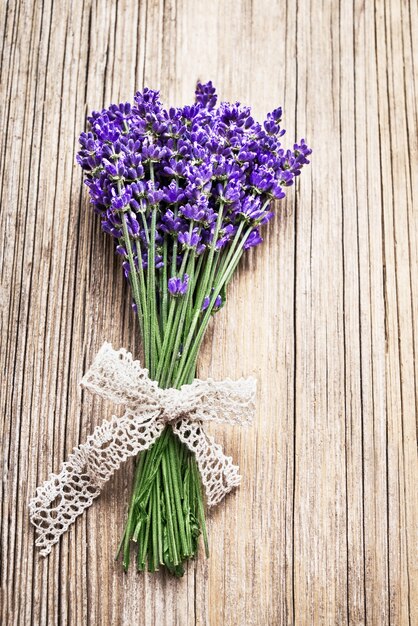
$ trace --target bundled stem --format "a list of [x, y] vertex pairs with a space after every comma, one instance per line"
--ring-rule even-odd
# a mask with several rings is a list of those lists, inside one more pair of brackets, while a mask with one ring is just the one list
[[[218, 250], [216, 246], [221, 220], [220, 216], [207, 258], [197, 259], [194, 249], [186, 249], [177, 275], [181, 277], [186, 269], [189, 277], [188, 290], [180, 297], [174, 297], [166, 290], [167, 278], [166, 264], [157, 272], [155, 268], [155, 256], [151, 253], [146, 288], [142, 269], [132, 265], [131, 280], [139, 316], [145, 311], [143, 325], [146, 367], [161, 386], [178, 388], [194, 379], [198, 351], [219, 295], [224, 289], [241, 257], [245, 242], [251, 231], [251, 226], [242, 236], [242, 228], [238, 229], [235, 237], [227, 251]], [[129, 567], [132, 542], [137, 544], [137, 566], [139, 570], [155, 571], [164, 566], [177, 577], [183, 575], [185, 562], [197, 554], [200, 533], [203, 537], [206, 556], [209, 554], [201, 479], [194, 456], [174, 435], [171, 427], [167, 426], [163, 434], [153, 447], [140, 455], [136, 470], [132, 496], [124, 534], [118, 553], [122, 551], [124, 569]], [[152, 213], [149, 234], [150, 248], [155, 242], [155, 221]], [[124, 237], [129, 259], [132, 246], [125, 225]], [[156, 329], [163, 331], [159, 350], [157, 347]], [[209, 302], [203, 311], [202, 305], [209, 295]], [[167, 244], [165, 240], [162, 247], [167, 256]]]

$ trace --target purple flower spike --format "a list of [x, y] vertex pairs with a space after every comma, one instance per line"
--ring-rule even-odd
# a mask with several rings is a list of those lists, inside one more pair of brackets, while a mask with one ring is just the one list
[[178, 277], [173, 277], [168, 280], [168, 289], [171, 295], [175, 296], [179, 296], [183, 295], [187, 292], [189, 281], [189, 277], [187, 273], [185, 273], [182, 281], [182, 279]]
[[201, 310], [202, 312], [206, 310], [208, 307], [210, 303], [210, 297], [208, 296], [206, 296], [203, 301], [202, 307]]
[[203, 221], [205, 218], [206, 212], [204, 207], [197, 205], [190, 205], [189, 203], [182, 207], [181, 208], [182, 215], [186, 218], [197, 221]]
[[116, 253], [124, 257], [127, 257], [128, 255], [127, 251], [125, 247], [121, 245], [118, 245], [116, 248]]
[[200, 237], [197, 229], [193, 229], [192, 233], [188, 232], [179, 232], [178, 238], [179, 242], [183, 245], [184, 248], [189, 248], [191, 249], [196, 247], [200, 241]]
[[174, 212], [169, 209], [167, 209], [165, 213], [161, 219], [162, 223], [161, 226], [161, 230], [168, 233], [175, 234], [180, 230], [183, 221], [179, 218], [174, 216]]
[[214, 108], [216, 104], [217, 100], [216, 90], [213, 86], [211, 81], [207, 82], [209, 83], [204, 84], [198, 83], [196, 87], [195, 95], [196, 102], [208, 110], [210, 110]]
[[130, 265], [128, 261], [124, 261], [122, 264], [123, 270], [126, 278], [128, 278], [130, 273]]
[[148, 196], [150, 204], [155, 205], [157, 205], [164, 197], [164, 192], [161, 190], [155, 189], [153, 184], [151, 183], [150, 182], [149, 187]]
[[112, 193], [111, 208], [115, 211], [123, 211], [129, 204], [131, 200], [132, 196], [130, 188], [120, 195], [116, 193], [114, 189], [112, 189]]
[[[216, 298], [214, 303], [213, 306], [212, 312], [214, 313], [218, 311], [223, 305], [223, 301], [221, 295], [219, 294]], [[208, 308], [211, 300], [211, 296], [206, 296], [203, 301], [203, 302], [201, 310], [203, 312]], [[213, 288], [212, 291], [213, 293]]]
[[222, 307], [222, 299], [221, 295], [218, 295], [216, 299], [215, 298], [214, 309], [216, 309], [216, 310]]
[[125, 216], [126, 224], [128, 229], [129, 235], [133, 238], [137, 238], [139, 235], [140, 231], [140, 227], [135, 214], [135, 213], [131, 211], [125, 214]]
[[252, 247], [254, 247], [260, 244], [263, 240], [261, 236], [259, 234], [258, 230], [256, 229], [249, 235], [243, 246], [244, 249], [246, 250]]

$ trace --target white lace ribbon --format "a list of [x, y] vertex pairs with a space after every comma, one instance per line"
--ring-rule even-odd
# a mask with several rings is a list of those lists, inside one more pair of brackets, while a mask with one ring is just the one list
[[60, 474], [53, 474], [36, 490], [36, 494], [29, 503], [30, 519], [37, 532], [36, 544], [43, 556], [49, 554], [51, 548], [99, 494], [103, 486], [124, 461], [151, 446], [162, 433], [166, 424], [170, 423], [174, 432], [196, 457], [209, 506], [214, 506], [233, 488], [239, 485], [241, 477], [232, 461], [203, 429], [202, 422], [211, 421], [243, 425], [252, 421], [255, 408], [256, 381], [252, 378], [217, 382], [210, 379], [203, 381], [197, 379], [179, 389], [162, 389], [148, 377], [148, 372], [125, 349], [115, 350], [106, 342], [97, 355], [92, 366], [81, 381], [84, 387], [106, 399], [125, 405], [126, 410], [121, 418], [113, 416], [110, 421], [106, 420], [94, 430], [85, 443], [77, 447], [62, 466]]

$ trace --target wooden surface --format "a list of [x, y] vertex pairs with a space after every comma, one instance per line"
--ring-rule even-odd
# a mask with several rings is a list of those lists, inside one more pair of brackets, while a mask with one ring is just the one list
[[[1, 513], [1, 624], [180, 625], [418, 625], [416, 389], [418, 358], [418, 161], [417, 157], [418, 15], [416, 0], [262, 1], [141, 0], [4, 2], [0, 4], [1, 56], [1, 247], [2, 312], [0, 433], [2, 454]], [[77, 384], [104, 339], [140, 353], [127, 291], [110, 240], [105, 238], [91, 212], [79, 169], [74, 163], [78, 135], [90, 110], [131, 98], [144, 85], [160, 89], [165, 102], [179, 105], [192, 99], [196, 79], [213, 80], [222, 99], [250, 103], [258, 117], [282, 103], [288, 143], [304, 135], [314, 150], [311, 164], [267, 231], [265, 244], [241, 268], [230, 289], [228, 305], [216, 319], [208, 335], [198, 373], [217, 377], [256, 374], [259, 384], [257, 421], [251, 430], [223, 427], [211, 430], [242, 467], [243, 485], [209, 516], [212, 558], [192, 563], [180, 582], [161, 575], [123, 574], [113, 557], [122, 530], [132, 476], [132, 462], [119, 471], [94, 506], [78, 521], [46, 560], [34, 550], [34, 534], [28, 523], [27, 501], [36, 488], [114, 407], [82, 394]]]

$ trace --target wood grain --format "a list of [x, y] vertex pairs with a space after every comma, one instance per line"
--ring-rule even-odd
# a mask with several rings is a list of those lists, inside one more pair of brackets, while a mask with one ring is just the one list
[[[417, 128], [418, 7], [408, 0], [258, 1], [145, 0], [5, 1], [0, 4], [1, 82], [0, 115], [1, 131], [1, 404], [1, 624], [20, 624], [313, 625], [359, 624], [412, 626], [418, 623], [417, 503], [418, 245], [418, 163]], [[114, 407], [82, 394], [77, 383], [103, 340], [140, 352], [126, 288], [112, 248], [92, 214], [75, 160], [78, 133], [85, 127], [87, 111], [129, 98], [144, 85], [160, 88], [164, 101], [178, 105], [191, 100], [196, 79], [213, 79], [222, 98], [250, 103], [258, 117], [282, 103], [290, 143], [304, 135], [314, 150], [311, 164], [266, 231], [265, 244], [242, 265], [229, 291], [229, 302], [207, 335], [199, 375], [217, 377], [255, 374], [259, 381], [257, 422], [252, 429], [212, 428], [220, 442], [239, 461], [244, 477], [242, 487], [209, 516], [212, 558], [191, 563], [181, 582], [159, 575], [124, 574], [113, 558], [124, 520], [132, 476], [131, 462], [118, 472], [94, 506], [79, 520], [46, 560], [37, 555], [26, 503], [36, 488]]]

